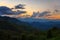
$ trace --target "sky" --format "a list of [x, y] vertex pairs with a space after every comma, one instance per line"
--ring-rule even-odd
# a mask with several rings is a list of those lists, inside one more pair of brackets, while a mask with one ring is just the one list
[[[27, 12], [27, 13], [23, 15], [30, 15], [31, 16], [33, 12], [38, 12], [36, 11], [43, 12], [48, 10], [51, 11], [58, 9], [56, 10], [60, 10], [60, 0], [0, 0], [0, 6], [7, 6], [11, 8], [15, 6], [16, 5], [21, 4], [25, 4], [26, 5], [24, 10], [28, 11]], [[56, 13], [55, 15], [53, 12], [51, 16], [46, 16], [48, 17], [44, 16], [44, 17], [52, 19], [59, 19], [60, 18], [60, 14]], [[56, 17], [56, 15], [57, 15], [57, 16]], [[58, 15], [59, 15], [59, 16], [58, 17]]]

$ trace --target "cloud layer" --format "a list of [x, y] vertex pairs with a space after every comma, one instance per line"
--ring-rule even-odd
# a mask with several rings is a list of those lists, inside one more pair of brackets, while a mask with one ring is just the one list
[[44, 11], [42, 12], [33, 12], [33, 15], [30, 17], [39, 17], [50, 16], [50, 11]]
[[9, 8], [4, 6], [0, 6], [0, 15], [12, 15], [13, 13], [13, 11]]
[[[0, 14], [2, 15], [6, 15], [4, 14], [9, 15], [17, 15], [22, 13], [26, 13], [26, 11], [17, 10], [20, 9], [25, 9], [23, 4], [19, 4], [15, 6], [13, 7], [15, 8], [11, 8], [4, 6], [0, 6]], [[12, 11], [13, 9], [17, 11]]]
[[26, 5], [20, 4], [19, 4], [15, 6], [15, 9], [24, 9], [24, 6]]

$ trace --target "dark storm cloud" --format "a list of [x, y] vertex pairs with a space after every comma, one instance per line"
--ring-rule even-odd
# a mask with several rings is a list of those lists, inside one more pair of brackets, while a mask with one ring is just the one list
[[17, 6], [16, 4], [15, 9], [24, 9], [24, 6], [26, 5], [20, 4], [18, 5]]

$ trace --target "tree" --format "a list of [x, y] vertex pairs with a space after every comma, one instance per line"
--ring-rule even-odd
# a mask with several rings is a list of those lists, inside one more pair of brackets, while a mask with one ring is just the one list
[[52, 34], [51, 30], [48, 30], [47, 34], [47, 38], [52, 38]]

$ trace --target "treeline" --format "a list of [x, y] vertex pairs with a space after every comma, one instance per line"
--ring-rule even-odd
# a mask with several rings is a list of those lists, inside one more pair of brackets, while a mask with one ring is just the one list
[[60, 40], [60, 29], [56, 29], [54, 28], [52, 29], [51, 29], [47, 31], [37, 31], [39, 30], [31, 31], [33, 30], [29, 31], [22, 31], [22, 33], [20, 29], [20, 32], [12, 31], [10, 30], [0, 29], [0, 40]]

